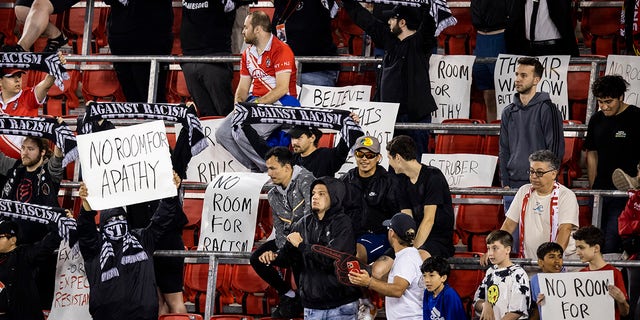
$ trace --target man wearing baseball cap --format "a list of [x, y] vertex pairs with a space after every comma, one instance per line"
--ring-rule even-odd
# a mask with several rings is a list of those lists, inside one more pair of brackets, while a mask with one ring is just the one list
[[350, 272], [349, 278], [352, 283], [375, 291], [385, 296], [385, 311], [388, 319], [413, 319], [418, 320], [422, 319], [422, 310], [423, 290], [420, 286], [422, 275], [420, 268], [422, 260], [418, 250], [412, 244], [417, 232], [417, 227], [415, 221], [410, 215], [401, 212], [395, 214], [392, 218], [381, 223], [388, 229], [388, 238], [396, 257], [386, 282], [372, 277], [364, 270]]
[[[429, 12], [430, 6], [424, 4], [419, 8], [414, 8], [397, 5], [385, 16], [389, 18], [385, 22], [377, 18], [354, 0], [343, 0], [343, 6], [353, 21], [369, 35], [377, 47], [382, 47], [386, 49], [382, 64], [381, 74], [378, 80], [374, 101], [400, 103], [396, 122], [425, 123], [431, 123], [431, 112], [438, 109], [430, 90], [429, 61], [433, 49], [437, 45], [435, 37], [436, 24]], [[427, 130], [404, 130], [395, 134], [407, 134], [413, 138], [419, 148], [416, 155], [419, 161], [422, 154], [427, 152], [429, 134]]]
[[0, 220], [0, 319], [11, 319], [40, 320], [44, 319], [41, 307], [39, 290], [37, 288], [35, 279], [36, 269], [40, 264], [36, 263], [50, 256], [58, 247], [61, 240], [57, 231], [51, 230], [42, 241], [28, 245], [17, 245], [18, 225], [10, 220]]
[[[0, 115], [4, 114], [14, 116], [20, 116], [37, 117], [46, 99], [48, 91], [53, 85], [55, 81], [55, 77], [49, 74], [34, 87], [23, 88], [24, 75], [27, 71], [15, 68], [0, 68]], [[0, 135], [0, 151], [6, 155], [16, 159], [20, 159], [20, 150], [23, 138], [19, 136]], [[62, 53], [58, 53], [62, 65], [67, 63]]]
[[333, 177], [335, 174], [345, 162], [351, 146], [355, 141], [359, 137], [363, 134], [361, 131], [352, 130], [349, 135], [351, 140], [348, 146], [344, 139], [340, 139], [339, 143], [335, 148], [323, 147], [318, 148], [318, 144], [323, 134], [322, 131], [315, 127], [297, 125], [288, 131], [291, 138], [291, 144], [294, 154], [294, 164], [301, 166], [312, 172], [315, 177], [329, 176]]
[[404, 193], [399, 186], [399, 182], [395, 175], [388, 173], [379, 163], [382, 157], [380, 153], [380, 143], [374, 136], [364, 136], [358, 138], [354, 146], [354, 156], [357, 167], [350, 170], [341, 177], [347, 188], [347, 195], [345, 199], [345, 211], [351, 218], [353, 222], [357, 241], [357, 256], [362, 263], [370, 263], [378, 259], [390, 246], [387, 237], [387, 230], [382, 225], [383, 221], [390, 218], [394, 213], [402, 211], [410, 214], [410, 205]]

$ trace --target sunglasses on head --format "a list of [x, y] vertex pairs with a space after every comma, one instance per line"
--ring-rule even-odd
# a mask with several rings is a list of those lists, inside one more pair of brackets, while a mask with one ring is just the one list
[[364, 157], [368, 159], [374, 159], [378, 155], [377, 153], [369, 152], [365, 152], [358, 150], [356, 150], [355, 153], [355, 157], [359, 158], [363, 158]]

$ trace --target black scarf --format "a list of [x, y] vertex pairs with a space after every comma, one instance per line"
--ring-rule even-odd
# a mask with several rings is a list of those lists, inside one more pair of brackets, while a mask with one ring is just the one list
[[55, 142], [56, 146], [62, 150], [64, 154], [62, 165], [64, 167], [71, 162], [76, 160], [78, 156], [76, 137], [64, 122], [58, 124], [57, 119], [48, 117], [30, 117], [8, 116], [0, 116], [0, 134], [41, 137], [46, 138]]
[[331, 129], [340, 131], [342, 137], [348, 145], [350, 143], [349, 132], [353, 130], [362, 132], [361, 127], [353, 121], [350, 111], [326, 108], [292, 107], [261, 104], [249, 103], [242, 102], [235, 105], [235, 111], [233, 114], [233, 126], [240, 126], [243, 124], [284, 124], [310, 126], [310, 127]]
[[361, 2], [390, 4], [417, 7], [423, 4], [430, 6], [430, 12], [436, 23], [436, 27], [435, 36], [439, 36], [440, 32], [450, 26], [457, 24], [457, 19], [452, 14], [446, 0], [362, 0]]
[[46, 225], [54, 222], [57, 226], [60, 237], [68, 241], [71, 230], [76, 230], [76, 220], [72, 218], [67, 218], [65, 209], [61, 208], [45, 206], [3, 199], [0, 199], [0, 216], [22, 219], [23, 220], [32, 221]]
[[70, 77], [66, 70], [61, 63], [57, 53], [44, 53], [22, 52], [0, 52], [0, 68], [16, 68], [41, 71], [48, 73], [55, 77], [55, 84], [62, 90], [64, 90], [63, 80], [68, 80]]

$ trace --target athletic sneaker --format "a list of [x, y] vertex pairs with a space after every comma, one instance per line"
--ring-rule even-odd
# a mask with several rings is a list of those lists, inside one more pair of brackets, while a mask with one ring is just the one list
[[3, 45], [0, 51], [5, 52], [26, 52], [26, 51], [23, 47], [18, 44], [14, 45]]
[[371, 320], [375, 319], [377, 312], [377, 310], [375, 306], [371, 303], [369, 299], [361, 299], [363, 298], [359, 299], [358, 320]]
[[68, 43], [68, 38], [66, 38], [61, 32], [61, 35], [53, 39], [48, 39], [45, 47], [42, 52], [58, 52], [59, 49], [63, 46]]
[[640, 184], [637, 178], [632, 177], [627, 174], [621, 169], [617, 168], [619, 169], [615, 169], [612, 175], [612, 180], [614, 185], [618, 190], [622, 191], [626, 191], [638, 189]]

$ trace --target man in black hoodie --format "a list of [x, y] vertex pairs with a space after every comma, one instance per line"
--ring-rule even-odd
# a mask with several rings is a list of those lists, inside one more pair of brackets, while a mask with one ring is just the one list
[[355, 238], [350, 218], [343, 212], [342, 201], [345, 194], [345, 185], [335, 178], [323, 177], [314, 181], [311, 185], [312, 213], [305, 216], [294, 225], [293, 230], [287, 237], [286, 254], [294, 255], [298, 254], [302, 256], [304, 267], [301, 271], [299, 284], [305, 319], [355, 319], [358, 312], [358, 299], [361, 293], [358, 288], [341, 283], [337, 278], [334, 262], [331, 258], [315, 252], [311, 250], [312, 245], [316, 244], [349, 254], [355, 255]]

